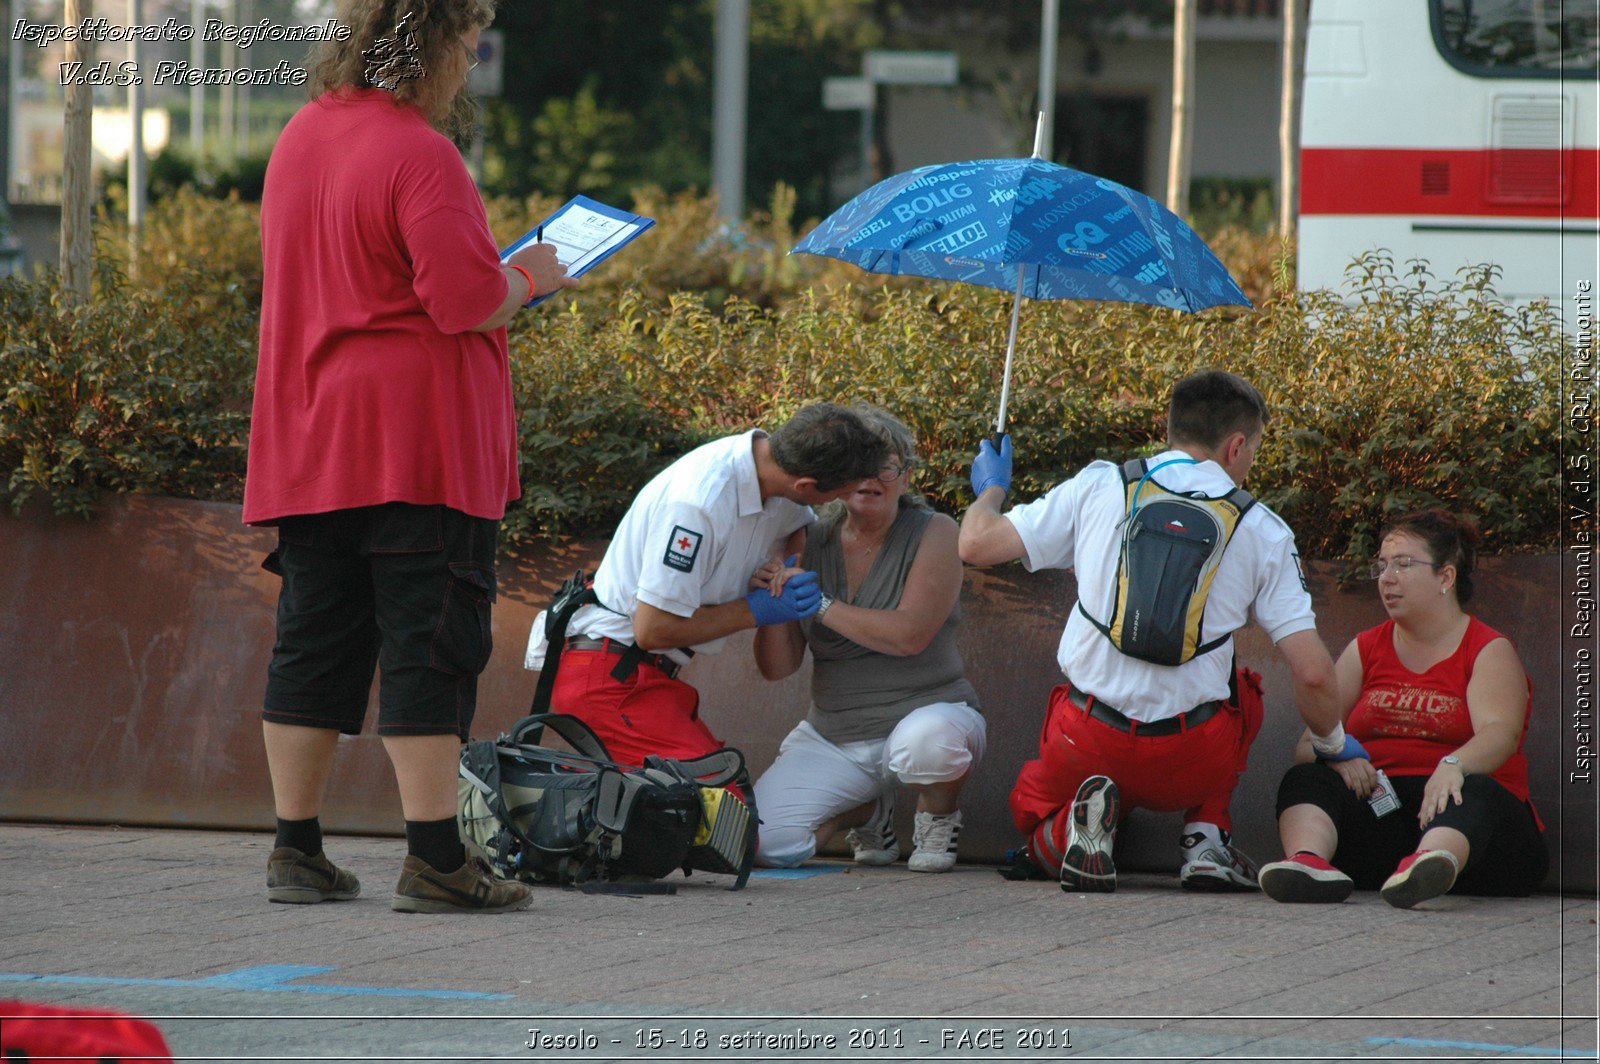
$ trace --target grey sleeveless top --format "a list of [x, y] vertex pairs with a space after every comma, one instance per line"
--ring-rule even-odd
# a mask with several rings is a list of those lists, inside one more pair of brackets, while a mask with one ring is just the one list
[[[806, 720], [825, 738], [837, 744], [886, 738], [902, 718], [918, 707], [938, 702], [964, 702], [977, 709], [977, 694], [965, 677], [956, 637], [961, 612], [959, 602], [925, 651], [913, 656], [890, 656], [859, 645], [820, 623], [806, 620], [801, 624], [813, 657], [812, 704]], [[907, 578], [932, 512], [907, 506], [900, 511], [855, 598], [845, 599], [846, 579], [841, 537], [842, 512], [812, 528], [800, 565], [818, 573], [823, 591], [835, 599], [868, 609], [894, 609], [899, 605]]]

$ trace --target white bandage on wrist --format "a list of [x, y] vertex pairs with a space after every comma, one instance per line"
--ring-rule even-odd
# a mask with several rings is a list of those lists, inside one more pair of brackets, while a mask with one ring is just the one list
[[1311, 734], [1311, 744], [1315, 753], [1322, 756], [1330, 756], [1340, 753], [1345, 745], [1345, 733], [1342, 723], [1336, 725], [1334, 730], [1327, 736], [1319, 736], [1314, 733]]

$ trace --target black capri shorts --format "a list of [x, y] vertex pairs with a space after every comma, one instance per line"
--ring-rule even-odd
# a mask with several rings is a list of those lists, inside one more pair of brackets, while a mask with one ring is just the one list
[[[1402, 858], [1415, 851], [1424, 832], [1417, 821], [1428, 776], [1389, 776], [1401, 807], [1380, 818], [1375, 816], [1367, 800], [1358, 798], [1334, 769], [1319, 761], [1292, 766], [1281, 782], [1277, 799], [1277, 816], [1293, 805], [1310, 804], [1322, 809], [1332, 819], [1338, 834], [1338, 847], [1330, 862], [1354, 881], [1357, 890], [1378, 890]], [[1538, 889], [1548, 872], [1548, 850], [1530, 803], [1521, 801], [1491, 776], [1472, 773], [1463, 780], [1461, 806], [1452, 802], [1428, 826], [1453, 828], [1466, 835], [1471, 852], [1450, 893], [1473, 895], [1524, 896]]]
[[470, 516], [449, 507], [389, 504], [284, 518], [279, 525], [279, 544], [262, 565], [283, 578], [277, 610], [277, 635], [268, 674], [263, 717], [270, 722], [360, 733], [376, 668], [380, 669], [377, 734], [391, 736], [453, 734], [466, 741], [475, 710], [477, 680], [492, 650], [490, 610], [496, 595], [495, 553], [499, 522]]

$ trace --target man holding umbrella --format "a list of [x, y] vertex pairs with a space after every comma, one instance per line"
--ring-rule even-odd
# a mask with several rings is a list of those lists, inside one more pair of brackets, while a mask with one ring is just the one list
[[[1231, 373], [1207, 369], [1179, 380], [1170, 399], [1167, 452], [1133, 469], [1098, 460], [1035, 502], [1000, 512], [1011, 481], [1011, 440], [984, 441], [971, 471], [976, 499], [963, 518], [959, 542], [962, 561], [986, 567], [1021, 558], [1027, 569], [1074, 568], [1080, 593], [1057, 650], [1066, 681], [1053, 691], [1037, 759], [1024, 764], [1010, 802], [1017, 827], [1030, 837], [1029, 855], [1046, 873], [1059, 874], [1063, 890], [1111, 892], [1116, 884], [1111, 842], [1124, 809], [1184, 810], [1181, 881], [1186, 890], [1256, 890], [1254, 865], [1229, 842], [1229, 804], [1263, 714], [1258, 675], [1231, 667], [1232, 634], [1254, 616], [1290, 664], [1298, 706], [1321, 756], [1334, 761], [1363, 754], [1343, 733], [1332, 662], [1318, 632], [1291, 531], [1278, 516], [1238, 489], [1253, 465], [1269, 416], [1257, 388]], [[1150, 609], [1145, 620], [1165, 614], [1193, 629], [1171, 654], [1154, 653], [1119, 622], [1143, 584], [1170, 599], [1171, 557], [1153, 567], [1132, 565], [1124, 531], [1134, 525], [1129, 510], [1174, 496], [1192, 508], [1196, 499], [1223, 504], [1234, 520], [1217, 542], [1196, 608]], [[1161, 518], [1181, 534], [1184, 520]]]

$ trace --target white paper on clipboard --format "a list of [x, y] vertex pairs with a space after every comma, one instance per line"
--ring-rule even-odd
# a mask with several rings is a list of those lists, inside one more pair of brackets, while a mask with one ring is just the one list
[[[540, 240], [555, 247], [558, 260], [566, 267], [569, 276], [580, 277], [655, 224], [653, 219], [621, 210], [581, 195], [574, 197], [549, 217], [502, 252], [502, 263], [524, 246]], [[543, 296], [524, 304], [530, 308], [550, 297]]]

